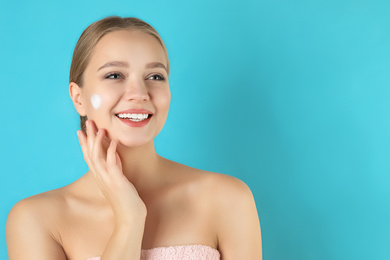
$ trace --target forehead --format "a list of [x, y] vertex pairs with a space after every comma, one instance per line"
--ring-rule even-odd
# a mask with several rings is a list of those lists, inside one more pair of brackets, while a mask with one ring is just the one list
[[107, 62], [107, 60], [125, 60], [130, 63], [145, 62], [160, 62], [167, 65], [167, 59], [165, 51], [157, 39], [153, 36], [144, 32], [131, 30], [122, 30], [111, 32], [102, 37], [96, 45], [92, 53], [90, 63], [96, 63]]

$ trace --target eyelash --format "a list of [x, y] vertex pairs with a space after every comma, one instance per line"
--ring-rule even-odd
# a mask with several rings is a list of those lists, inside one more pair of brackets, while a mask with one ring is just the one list
[[[104, 78], [107, 79], [119, 79], [124, 78], [122, 74], [120, 73], [115, 72], [107, 74]], [[157, 74], [153, 74], [153, 75], [147, 77], [147, 79], [151, 79], [157, 77], [159, 78], [155, 79], [154, 80], [160, 81], [164, 81], [165, 79], [166, 78], [161, 75]]]
[[[123, 75], [121, 73], [115, 72], [113, 72], [108, 74], [103, 78], [108, 79], [118, 79], [123, 78]], [[116, 77], [113, 77], [114, 76]]]
[[162, 75], [156, 74], [154, 74], [146, 78], [149, 79], [153, 77], [159, 77], [159, 79], [153, 79], [159, 81], [164, 81], [165, 79]]

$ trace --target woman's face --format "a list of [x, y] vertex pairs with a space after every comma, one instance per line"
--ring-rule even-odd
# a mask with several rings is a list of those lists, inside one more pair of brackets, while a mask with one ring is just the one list
[[80, 90], [80, 96], [87, 119], [94, 120], [98, 128], [103, 128], [107, 130], [109, 138], [117, 141], [121, 144], [127, 146], [139, 146], [149, 142], [160, 132], [166, 120], [170, 103], [170, 93], [167, 69], [168, 62], [164, 50], [157, 40], [152, 36], [142, 32], [123, 30], [109, 33], [100, 40], [93, 51], [90, 61], [84, 73], [84, 85]]

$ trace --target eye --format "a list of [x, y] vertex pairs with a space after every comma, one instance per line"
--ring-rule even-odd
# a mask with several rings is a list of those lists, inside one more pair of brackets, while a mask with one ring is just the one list
[[123, 75], [121, 73], [113, 72], [108, 74], [103, 78], [108, 79], [119, 79], [123, 78]]
[[155, 75], [152, 75], [146, 78], [149, 79], [153, 80], [162, 81], [166, 79], [161, 75], [157, 74], [153, 74]]

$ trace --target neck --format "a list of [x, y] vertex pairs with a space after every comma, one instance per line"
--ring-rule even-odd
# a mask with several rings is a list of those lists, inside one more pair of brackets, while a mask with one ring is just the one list
[[162, 176], [161, 169], [163, 158], [156, 153], [153, 140], [151, 142], [145, 145], [138, 147], [131, 147], [131, 148], [118, 145], [117, 151], [121, 160], [123, 173], [132, 184], [139, 190], [143, 190], [151, 187], [157, 185]]

